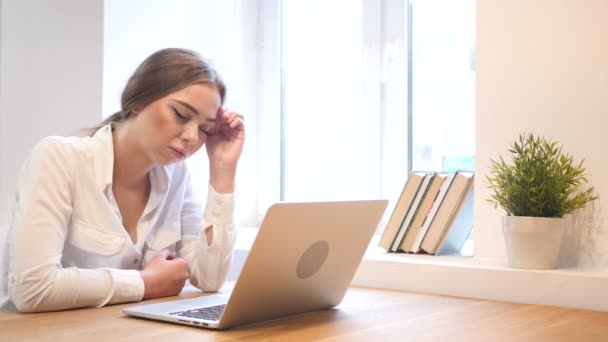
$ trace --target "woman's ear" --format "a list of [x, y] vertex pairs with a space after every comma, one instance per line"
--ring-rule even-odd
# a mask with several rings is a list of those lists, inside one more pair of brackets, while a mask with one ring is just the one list
[[135, 108], [130, 111], [129, 115], [134, 117], [138, 116], [141, 110], [140, 108]]

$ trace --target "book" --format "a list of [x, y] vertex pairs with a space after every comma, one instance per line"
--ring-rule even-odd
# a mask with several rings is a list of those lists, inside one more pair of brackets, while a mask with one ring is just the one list
[[415, 213], [411, 223], [399, 246], [399, 250], [406, 252], [409, 252], [422, 226], [424, 221], [428, 214], [436, 198], [443, 183], [447, 177], [447, 174], [443, 173], [435, 173], [430, 182], [428, 188], [421, 201], [416, 213]]
[[472, 180], [469, 187], [465, 191], [464, 196], [459, 203], [459, 207], [446, 228], [440, 241], [437, 248], [436, 255], [446, 254], [459, 253], [471, 232], [473, 227], [474, 221], [473, 209], [474, 203], [474, 186]]
[[391, 252], [397, 252], [402, 240], [408, 229], [414, 216], [418, 209], [420, 203], [427, 189], [430, 182], [435, 175], [433, 174], [425, 174], [424, 178], [408, 211], [406, 216], [403, 220], [398, 230], [397, 235], [393, 241], [389, 250]]
[[467, 191], [471, 186], [473, 182], [473, 172], [465, 171], [457, 171], [438, 210], [423, 239], [420, 247], [423, 251], [429, 254], [435, 254], [442, 238], [453, 216], [458, 212], [459, 206]]
[[424, 178], [425, 173], [417, 172], [411, 172], [408, 177], [391, 215], [385, 228], [379, 243], [378, 246], [388, 250], [392, 244], [405, 217], [406, 217], [407, 213]]
[[454, 172], [446, 173], [446, 177], [441, 186], [434, 202], [433, 203], [428, 215], [425, 219], [423, 224], [410, 250], [411, 253], [419, 253], [422, 242], [436, 214], [442, 203], [454, 177]]

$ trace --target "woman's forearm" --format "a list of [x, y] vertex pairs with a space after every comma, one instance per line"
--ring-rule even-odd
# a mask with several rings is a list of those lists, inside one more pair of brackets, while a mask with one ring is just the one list
[[220, 194], [226, 194], [233, 193], [235, 189], [236, 165], [216, 165], [218, 166], [212, 164], [210, 167], [210, 185]]

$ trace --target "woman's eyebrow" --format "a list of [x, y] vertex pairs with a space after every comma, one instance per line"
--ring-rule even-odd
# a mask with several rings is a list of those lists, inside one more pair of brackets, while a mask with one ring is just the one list
[[[200, 114], [193, 106], [188, 103], [187, 102], [176, 99], [172, 99], [172, 101], [176, 102], [187, 108], [198, 116]], [[208, 119], [207, 117], [207, 121], [215, 122], [217, 118], [213, 117], [209, 117]]]

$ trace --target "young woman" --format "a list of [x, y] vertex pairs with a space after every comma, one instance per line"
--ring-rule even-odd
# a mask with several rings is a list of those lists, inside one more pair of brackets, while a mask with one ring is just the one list
[[[187, 279], [202, 291], [217, 291], [226, 279], [236, 235], [233, 220], [235, 175], [245, 136], [243, 117], [222, 107], [226, 92], [224, 82], [209, 62], [193, 51], [181, 49], [163, 49], [149, 56], [137, 69], [128, 81], [121, 98], [121, 110], [104, 121], [90, 137], [48, 137], [36, 145], [21, 171], [13, 221], [7, 242], [8, 273], [4, 275], [7, 292], [2, 297], [22, 312], [47, 311], [99, 306], [179, 294]], [[206, 206], [196, 200], [195, 193], [202, 190], [193, 188], [185, 160], [205, 144], [210, 167]]]

